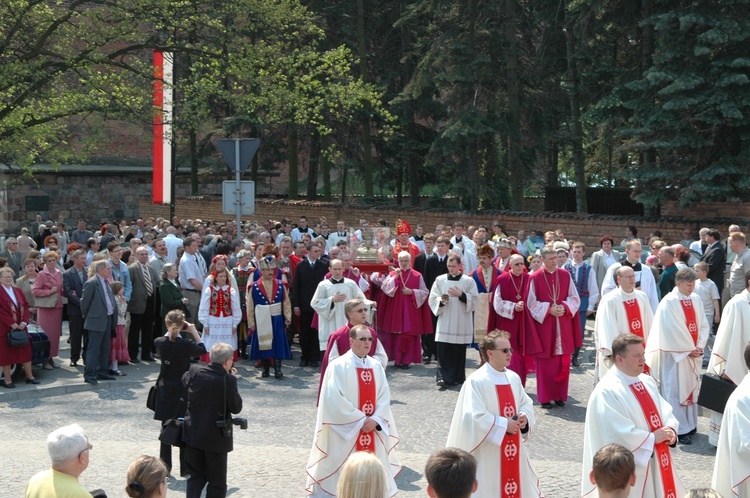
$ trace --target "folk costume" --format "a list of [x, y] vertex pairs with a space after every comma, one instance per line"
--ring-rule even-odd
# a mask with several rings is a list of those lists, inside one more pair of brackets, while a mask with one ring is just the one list
[[529, 429], [535, 425], [533, 402], [524, 390], [519, 376], [511, 370], [499, 371], [487, 363], [470, 375], [461, 389], [454, 412], [446, 446], [460, 448], [474, 455], [478, 462], [477, 475], [479, 486], [474, 495], [478, 497], [537, 497], [542, 496], [539, 486], [539, 481], [532, 469], [521, 431], [514, 435], [507, 434], [507, 418], [523, 412], [527, 415]]
[[[198, 314], [198, 318], [204, 327], [202, 340], [208, 352], [214, 344], [225, 343], [231, 346], [235, 352], [234, 361], [238, 360], [237, 350], [238, 346], [237, 332], [232, 332], [233, 328], [237, 327], [242, 317], [242, 313], [237, 292], [229, 285], [219, 287], [212, 284], [203, 289]], [[207, 355], [203, 355], [202, 360], [211, 363]], [[205, 330], [208, 327], [208, 334]]]
[[[492, 297], [497, 284], [496, 279], [502, 272], [495, 267], [491, 265], [486, 269], [479, 265], [469, 276], [474, 279], [478, 293], [478, 299], [474, 314], [474, 338], [471, 345], [476, 348], [478, 344], [488, 331], [493, 329], [488, 329], [490, 310], [492, 307]], [[493, 258], [494, 252], [490, 251], [489, 257]], [[483, 247], [479, 248], [480, 255], [482, 255]]]
[[[398, 492], [394, 478], [402, 469], [394, 450], [398, 442], [398, 433], [390, 405], [390, 393], [384, 370], [379, 362], [368, 356], [360, 358], [350, 350], [329, 364], [322, 382], [313, 443], [310, 456], [306, 467], [307, 473], [306, 491], [313, 497], [326, 497], [335, 496], [341, 470], [347, 458], [356, 451], [369, 451], [379, 458], [385, 467], [389, 485], [388, 497], [394, 496]], [[360, 431], [368, 416], [378, 423], [380, 428], [367, 433]]]
[[248, 355], [247, 351], [248, 339], [247, 310], [247, 289], [251, 274], [256, 270], [251, 266], [243, 267], [239, 266], [232, 269], [232, 275], [236, 281], [239, 294], [240, 305], [242, 310], [242, 318], [237, 328], [237, 334], [239, 351], [239, 355], [243, 358], [247, 359]]

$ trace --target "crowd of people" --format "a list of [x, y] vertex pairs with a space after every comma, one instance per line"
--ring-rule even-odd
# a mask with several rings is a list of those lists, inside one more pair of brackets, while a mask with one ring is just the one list
[[[371, 452], [383, 467], [385, 497], [397, 493], [395, 478], [401, 468], [394, 449], [399, 440], [385, 371], [391, 361], [397, 370], [408, 370], [411, 365], [437, 363], [435, 383], [438, 390], [460, 389], [447, 445], [472, 453], [477, 477], [471, 491], [486, 497], [509, 489], [523, 496], [542, 496], [543, 483], [537, 481], [523, 443], [535, 423], [534, 404], [525, 389], [528, 374], [536, 375], [536, 401], [543, 410], [565, 409], [571, 368], [581, 367], [587, 320], [594, 318], [596, 384], [587, 408], [581, 496], [607, 495], [595, 478], [598, 451], [619, 444], [604, 461], [631, 461], [617, 453], [626, 448], [636, 468], [623, 474], [639, 496], [681, 496], [685, 494], [668, 446], [691, 443], [696, 431], [701, 368], [738, 386], [724, 413], [712, 412], [710, 441], [719, 447], [713, 488], [727, 496], [746, 493], [748, 471], [727, 447], [747, 437], [750, 425], [740, 412], [750, 395], [745, 382], [750, 355], [750, 254], [744, 234], [734, 224], [726, 241], [715, 228], [702, 228], [696, 241], [688, 229], [679, 243], [668, 245], [657, 232], [641, 240], [635, 227], [628, 227], [618, 249], [612, 236], [604, 235], [591, 255], [582, 241], [568, 241], [560, 230], [507, 236], [501, 223], [466, 227], [462, 222], [436, 226], [432, 232], [398, 219], [392, 232], [386, 221], [353, 227], [338, 219], [334, 232], [323, 219], [312, 225], [301, 215], [296, 224], [286, 220], [241, 226], [191, 220], [139, 219], [130, 224], [107, 223], [92, 233], [83, 219], [68, 233], [63, 223], [35, 221], [17, 237], [8, 238], [0, 260], [0, 308], [3, 330], [23, 330], [34, 319], [49, 336], [51, 352], [44, 369], [59, 367], [59, 345], [63, 318], [70, 324], [70, 366], [84, 362], [83, 381], [92, 384], [126, 375], [121, 365], [162, 360], [155, 417], [164, 424], [186, 415], [186, 440], [198, 440], [180, 458], [180, 475], [189, 475], [188, 497], [208, 485], [209, 496], [223, 496], [226, 490], [226, 455], [232, 444], [214, 446], [210, 437], [190, 435], [190, 398], [199, 388], [186, 379], [203, 378], [188, 367], [197, 357], [207, 364], [203, 377], [232, 378], [235, 363], [249, 360], [267, 377], [283, 380], [282, 362], [291, 360], [295, 338], [300, 346], [299, 366], [321, 372], [315, 439], [307, 467], [307, 492], [312, 496], [343, 496], [342, 483], [352, 454]], [[5, 388], [15, 387], [6, 367], [22, 364], [27, 383], [38, 383], [31, 368], [30, 345], [12, 347], [0, 336], [0, 352]], [[481, 367], [466, 378], [467, 346], [480, 350]], [[161, 457], [171, 473], [171, 447], [162, 443]], [[222, 413], [241, 408], [241, 399], [229, 407], [225, 394]]]

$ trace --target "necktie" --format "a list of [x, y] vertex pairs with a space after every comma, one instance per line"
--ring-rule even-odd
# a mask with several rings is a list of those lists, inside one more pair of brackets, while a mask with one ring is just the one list
[[107, 307], [107, 314], [111, 316], [114, 312], [114, 310], [113, 305], [110, 299], [106, 281], [102, 278], [100, 278], [100, 281], [102, 285], [102, 289], [104, 293], [106, 305]]
[[206, 270], [205, 263], [202, 257], [200, 259], [196, 254], [195, 258], [196, 262], [200, 269], [203, 276], [205, 276], [207, 272]]
[[150, 276], [150, 274], [146, 266], [142, 265], [141, 266], [144, 277], [145, 285], [147, 292], [147, 296], [151, 296], [153, 292], [153, 285]]

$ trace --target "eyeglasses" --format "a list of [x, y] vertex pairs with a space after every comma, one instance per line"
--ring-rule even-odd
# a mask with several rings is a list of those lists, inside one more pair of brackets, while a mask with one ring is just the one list
[[357, 340], [364, 342], [371, 342], [373, 341], [373, 337], [358, 337]]
[[93, 445], [89, 443], [88, 443], [86, 448], [82, 450], [79, 454], [79, 456], [83, 453], [87, 451], [89, 451], [93, 449]]
[[360, 313], [362, 312], [366, 312], [367, 311], [366, 308], [362, 308], [360, 309], [356, 309], [352, 311]]
[[513, 348], [497, 348], [495, 349], [490, 349], [487, 351], [499, 351], [506, 354], [508, 353], [512, 353], [513, 352]]

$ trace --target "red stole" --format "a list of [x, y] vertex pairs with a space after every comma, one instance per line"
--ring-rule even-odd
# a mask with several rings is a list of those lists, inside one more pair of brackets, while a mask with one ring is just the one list
[[[367, 417], [371, 416], [375, 410], [377, 395], [373, 372], [372, 368], [357, 368], [357, 372], [359, 391], [359, 409], [364, 412]], [[356, 447], [357, 451], [367, 451], [373, 453], [375, 452], [375, 442], [373, 432], [367, 433], [360, 431], [356, 441]]]
[[[671, 456], [667, 442], [663, 442], [654, 445], [654, 449], [657, 459], [663, 490], [662, 496], [667, 497], [677, 497]], [[660, 415], [652, 398], [641, 381], [639, 381], [629, 386], [636, 398], [643, 412], [651, 432], [663, 427], [663, 425]]]
[[[501, 498], [518, 498], [521, 496], [520, 475], [520, 448], [521, 440], [519, 431], [515, 435], [511, 435], [506, 432], [500, 445], [500, 457], [501, 467], [500, 472], [501, 482], [500, 484]], [[503, 417], [513, 417], [516, 413], [516, 403], [512, 389], [510, 385], [495, 385], [498, 401], [499, 415]]]
[[695, 345], [697, 344], [698, 336], [698, 328], [695, 309], [693, 305], [692, 299], [679, 299], [686, 319], [686, 325]]
[[[634, 298], [634, 299], [622, 301], [625, 309], [630, 332], [644, 339], [643, 345], [646, 346], [643, 328], [643, 324], [638, 300]], [[650, 369], [648, 365], [644, 365], [644, 372], [650, 375]]]

